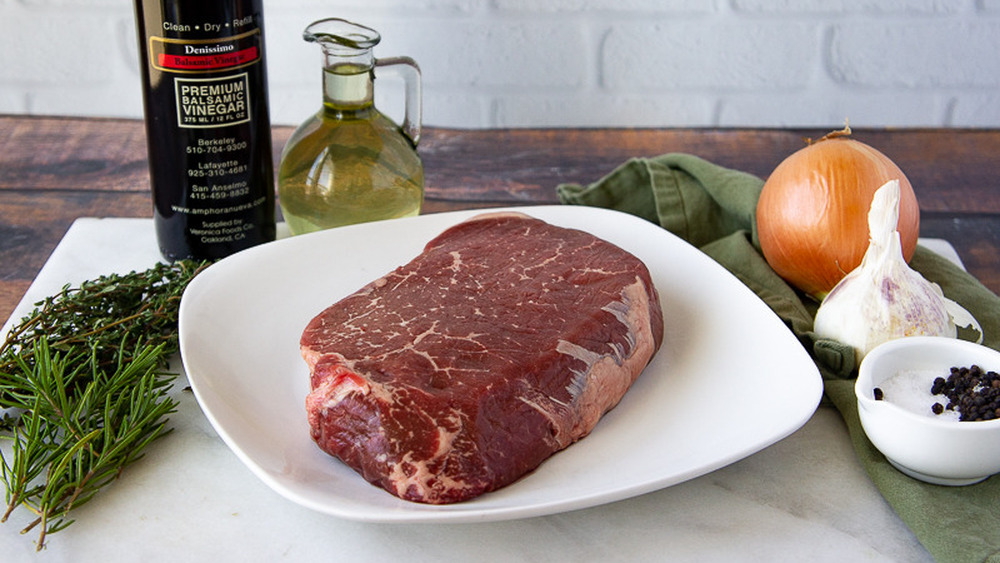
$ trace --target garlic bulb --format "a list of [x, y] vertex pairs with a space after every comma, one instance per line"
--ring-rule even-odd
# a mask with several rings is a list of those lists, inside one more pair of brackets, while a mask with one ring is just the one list
[[844, 277], [822, 301], [814, 321], [814, 331], [818, 336], [835, 340], [855, 348], [857, 364], [875, 346], [891, 339], [917, 335], [957, 337], [957, 326], [972, 326], [981, 334], [979, 324], [969, 312], [953, 301], [946, 298], [938, 285], [927, 280], [918, 272], [910, 268], [903, 258], [899, 234], [896, 229], [899, 211], [900, 188], [898, 180], [890, 180], [875, 192], [868, 216], [870, 242], [860, 265]]

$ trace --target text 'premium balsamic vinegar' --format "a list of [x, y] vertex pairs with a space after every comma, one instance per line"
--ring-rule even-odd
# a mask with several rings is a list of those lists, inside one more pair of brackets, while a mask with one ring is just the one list
[[170, 261], [185, 258], [214, 259], [275, 238], [275, 209], [262, 16], [262, 0], [135, 0], [155, 222], [161, 254]]

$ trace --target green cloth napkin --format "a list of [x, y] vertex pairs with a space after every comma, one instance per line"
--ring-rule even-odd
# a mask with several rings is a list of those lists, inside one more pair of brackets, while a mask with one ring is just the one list
[[[859, 459], [880, 492], [933, 556], [943, 562], [1000, 561], [1000, 475], [967, 487], [949, 487], [928, 484], [911, 478], [896, 470], [866, 437], [859, 421], [853, 387], [856, 376], [854, 350], [833, 340], [818, 338], [811, 330], [818, 303], [789, 286], [768, 265], [760, 252], [756, 230], [755, 209], [764, 182], [756, 176], [719, 166], [692, 155], [673, 153], [651, 158], [631, 159], [592, 185], [563, 184], [555, 188], [561, 203], [602, 207], [631, 213], [662, 226], [715, 259], [755, 292], [782, 319], [814, 359], [823, 377], [826, 398], [842, 413]], [[1000, 298], [955, 264], [918, 245], [910, 265], [928, 279], [939, 284], [946, 295], [972, 312], [983, 328], [985, 345], [1000, 349]]]

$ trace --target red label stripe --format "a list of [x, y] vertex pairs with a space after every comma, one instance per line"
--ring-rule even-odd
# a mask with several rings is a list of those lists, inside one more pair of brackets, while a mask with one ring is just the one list
[[206, 55], [178, 55], [162, 53], [158, 56], [158, 66], [168, 69], [183, 70], [201, 70], [222, 69], [237, 66], [251, 62], [258, 58], [258, 49], [255, 45], [242, 50], [229, 53]]

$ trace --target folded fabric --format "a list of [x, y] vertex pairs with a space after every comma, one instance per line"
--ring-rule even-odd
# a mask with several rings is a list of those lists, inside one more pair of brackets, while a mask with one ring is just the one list
[[[853, 387], [856, 374], [854, 349], [832, 340], [819, 338], [811, 330], [818, 303], [788, 285], [770, 268], [760, 251], [756, 228], [756, 204], [764, 183], [760, 178], [740, 171], [724, 168], [692, 155], [673, 153], [651, 158], [633, 158], [591, 185], [563, 184], [555, 188], [561, 203], [602, 207], [627, 212], [654, 222], [694, 245], [720, 263], [757, 294], [781, 318], [813, 357], [824, 379], [825, 395], [844, 417], [856, 452], [870, 477], [897, 513], [936, 559], [943, 562], [1000, 561], [1000, 477], [993, 477], [976, 485], [957, 487], [931, 485], [908, 477], [891, 466], [866, 437], [859, 421]], [[973, 313], [983, 328], [984, 344], [1000, 350], [1000, 298], [955, 264], [918, 245], [910, 265], [928, 279], [939, 284], [946, 295]]]

